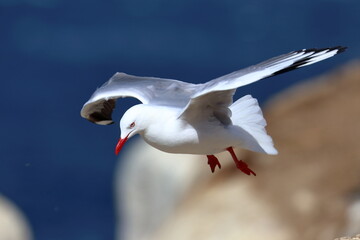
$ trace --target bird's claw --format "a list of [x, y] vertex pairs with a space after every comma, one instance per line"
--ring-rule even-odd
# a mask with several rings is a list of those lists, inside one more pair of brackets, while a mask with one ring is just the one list
[[207, 155], [208, 161], [208, 165], [209, 163], [210, 167], [213, 174], [217, 165], [219, 168], [220, 169], [221, 169], [221, 165], [217, 158], [213, 155]]
[[244, 173], [248, 175], [253, 174], [255, 177], [256, 175], [256, 173], [250, 169], [246, 163], [240, 160], [238, 160], [234, 163], [236, 163], [237, 168], [241, 170]]

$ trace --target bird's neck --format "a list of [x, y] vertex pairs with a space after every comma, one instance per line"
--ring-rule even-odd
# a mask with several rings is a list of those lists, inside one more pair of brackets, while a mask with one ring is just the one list
[[143, 129], [142, 133], [138, 132], [142, 135], [145, 132], [150, 128], [155, 128], [159, 130], [160, 131], [164, 130], [164, 128], [168, 121], [173, 121], [177, 119], [180, 111], [178, 108], [173, 108], [164, 106], [160, 106], [144, 105], [142, 109], [141, 114], [138, 119], [139, 125]]

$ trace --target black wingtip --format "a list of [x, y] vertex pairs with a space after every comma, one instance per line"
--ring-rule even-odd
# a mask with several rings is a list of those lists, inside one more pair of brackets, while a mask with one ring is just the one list
[[[291, 71], [310, 64], [317, 62], [318, 61], [311, 62], [313, 58], [314, 60], [317, 53], [325, 52], [324, 53], [324, 54], [335, 51], [334, 55], [344, 52], [347, 48], [348, 47], [338, 46], [334, 46], [336, 47], [322, 48], [316, 48], [304, 49], [292, 52], [296, 54], [305, 53], [310, 53], [310, 55], [303, 58], [295, 62], [291, 65], [287, 67], [272, 74], [272, 76], [278, 75], [287, 72]], [[323, 60], [325, 59], [320, 59]]]
[[101, 125], [109, 125], [114, 123], [112, 120], [112, 114], [114, 107], [115, 109], [115, 104], [116, 100], [112, 99], [111, 99], [104, 101], [100, 102], [92, 112], [86, 117], [90, 122]]
[[338, 46], [334, 48], [339, 50], [338, 51], [337, 53], [341, 53], [345, 51], [348, 47], [341, 46]]
[[347, 48], [348, 47], [340, 46], [334, 46], [336, 47], [320, 48], [313, 48], [303, 49], [296, 51], [293, 52], [300, 53], [302, 52], [307, 53], [312, 52], [316, 53], [324, 51], [330, 52], [331, 51], [337, 50], [337, 54], [340, 53], [344, 52]]
[[114, 123], [111, 118], [112, 117], [108, 118], [110, 117], [106, 117], [101, 113], [96, 112], [91, 114], [90, 114], [88, 118], [86, 119], [93, 123], [101, 125], [109, 125]]

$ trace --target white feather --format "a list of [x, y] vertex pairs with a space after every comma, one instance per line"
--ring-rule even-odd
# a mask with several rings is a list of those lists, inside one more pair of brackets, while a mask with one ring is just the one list
[[232, 112], [231, 119], [234, 125], [238, 126], [245, 130], [249, 134], [254, 138], [249, 140], [245, 142], [243, 147], [253, 151], [261, 152], [274, 155], [278, 153], [274, 146], [272, 139], [267, 133], [265, 129], [266, 121], [263, 116], [262, 112], [258, 104], [258, 101], [250, 95], [246, 95], [238, 100], [229, 107]]

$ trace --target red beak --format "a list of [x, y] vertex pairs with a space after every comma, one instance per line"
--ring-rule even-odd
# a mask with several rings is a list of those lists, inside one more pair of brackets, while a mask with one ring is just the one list
[[115, 154], [118, 155], [126, 141], [128, 140], [128, 136], [126, 136], [126, 137], [122, 139], [123, 138], [120, 138], [116, 146], [115, 150]]

